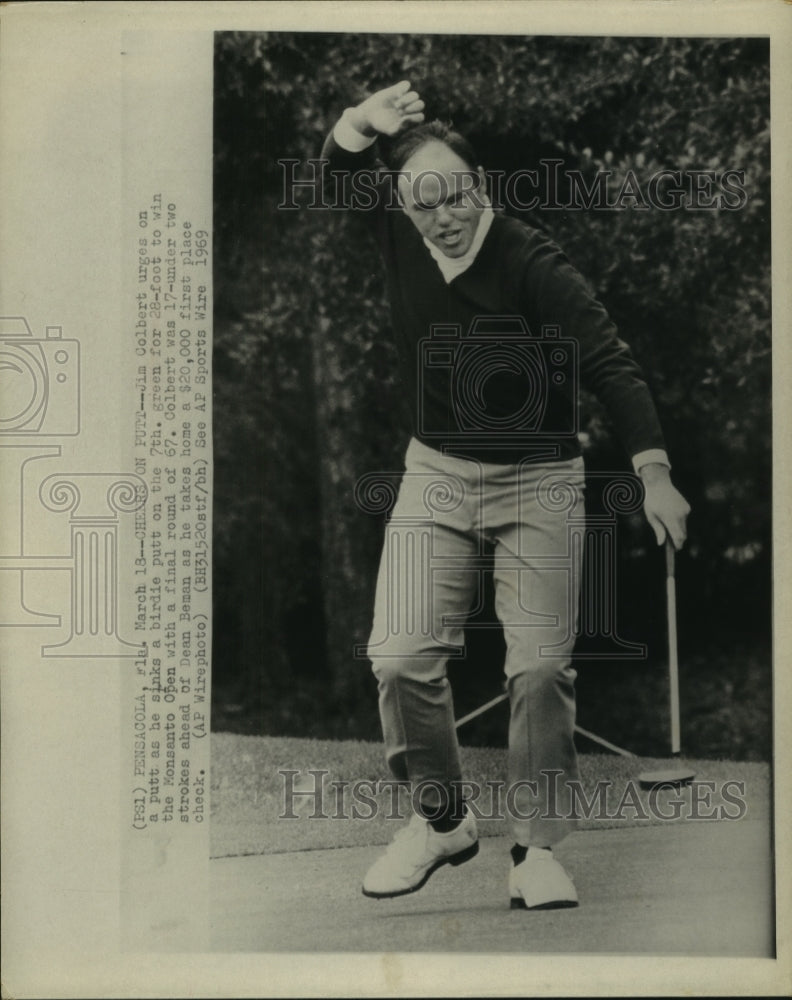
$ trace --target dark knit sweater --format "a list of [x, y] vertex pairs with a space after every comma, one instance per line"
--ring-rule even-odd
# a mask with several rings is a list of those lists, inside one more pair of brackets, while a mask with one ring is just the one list
[[[415, 436], [428, 446], [461, 457], [503, 464], [571, 458], [582, 453], [577, 433], [577, 390], [581, 384], [603, 403], [629, 456], [665, 446], [655, 407], [642, 373], [605, 310], [559, 248], [542, 233], [513, 218], [497, 213], [471, 267], [447, 283], [414, 225], [399, 208], [385, 208], [390, 198], [390, 181], [382, 187], [378, 206], [369, 213], [384, 261], [393, 323], [404, 381], [410, 390]], [[331, 171], [355, 171], [376, 166], [374, 149], [352, 154], [338, 146], [330, 136], [321, 152]]]

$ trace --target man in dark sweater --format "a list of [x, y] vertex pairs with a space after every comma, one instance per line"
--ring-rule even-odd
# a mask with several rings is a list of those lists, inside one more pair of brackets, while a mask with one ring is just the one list
[[[375, 196], [369, 213], [382, 254], [404, 382], [410, 391], [415, 425], [398, 499], [389, 520], [377, 586], [374, 620], [368, 651], [378, 683], [386, 757], [395, 776], [411, 783], [416, 815], [364, 877], [363, 893], [380, 899], [417, 891], [441, 864], [460, 865], [478, 852], [475, 818], [467, 806], [446, 663], [463, 650], [463, 625], [491, 550], [497, 612], [507, 642], [505, 668], [510, 704], [507, 810], [514, 837], [509, 887], [512, 906], [532, 909], [578, 905], [576, 888], [551, 851], [574, 824], [570, 780], [576, 779], [574, 673], [570, 662], [576, 631], [579, 572], [574, 531], [582, 532], [584, 472], [576, 421], [578, 384], [592, 390], [605, 406], [645, 488], [644, 510], [660, 545], [668, 535], [677, 549], [684, 543], [688, 505], [672, 484], [659, 419], [641, 371], [606, 313], [557, 246], [533, 228], [491, 210], [483, 171], [465, 138], [438, 122], [423, 125], [423, 102], [404, 80], [344, 112], [322, 150], [330, 170], [352, 174], [354, 190]], [[377, 137], [389, 138], [388, 172], [383, 172], [375, 154]]]

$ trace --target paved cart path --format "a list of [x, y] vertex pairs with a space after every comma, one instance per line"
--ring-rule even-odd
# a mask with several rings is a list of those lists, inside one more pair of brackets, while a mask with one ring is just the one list
[[356, 847], [216, 859], [211, 862], [212, 949], [221, 951], [400, 952], [542, 952], [745, 956], [770, 957], [773, 953], [772, 871], [768, 821], [745, 819], [738, 821], [702, 822], [690, 821], [631, 829], [587, 830], [573, 833], [556, 851], [574, 878], [582, 901], [578, 909], [528, 913], [509, 910], [506, 886], [509, 840], [498, 836], [482, 839], [479, 857], [459, 868], [443, 867], [420, 892], [390, 901], [369, 900], [360, 894], [361, 877], [382, 847]]

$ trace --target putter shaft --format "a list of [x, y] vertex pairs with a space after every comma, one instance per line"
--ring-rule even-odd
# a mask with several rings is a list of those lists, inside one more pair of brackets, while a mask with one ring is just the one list
[[669, 674], [671, 729], [671, 749], [672, 755], [679, 755], [681, 750], [679, 682], [677, 646], [676, 596], [675, 579], [675, 550], [670, 538], [666, 538], [666, 582]]

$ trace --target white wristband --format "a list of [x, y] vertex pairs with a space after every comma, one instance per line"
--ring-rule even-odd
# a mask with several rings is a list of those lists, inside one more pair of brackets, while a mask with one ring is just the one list
[[349, 152], [361, 152], [373, 145], [376, 140], [376, 136], [365, 136], [354, 127], [349, 120], [351, 109], [346, 109], [335, 126], [333, 132], [333, 137], [337, 145]]
[[635, 472], [639, 473], [641, 467], [648, 464], [654, 463], [664, 465], [670, 469], [671, 465], [665, 450], [661, 449], [649, 449], [633, 455], [632, 462]]

